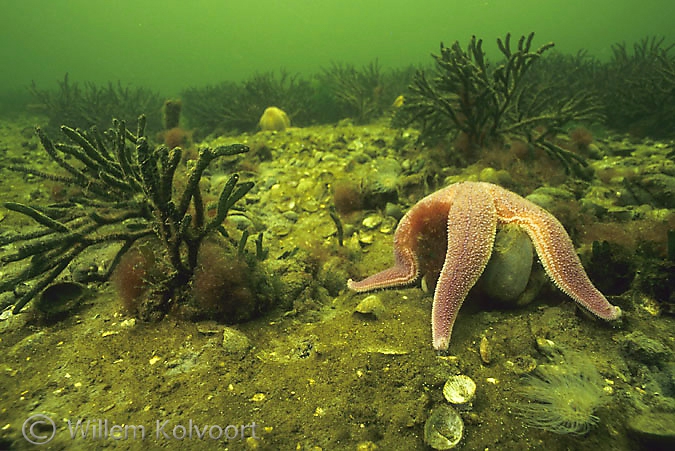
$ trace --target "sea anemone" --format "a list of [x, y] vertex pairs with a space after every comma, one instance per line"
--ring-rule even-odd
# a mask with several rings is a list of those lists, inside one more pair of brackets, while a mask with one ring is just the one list
[[539, 365], [533, 375], [525, 378], [525, 383], [521, 389], [522, 401], [514, 405], [514, 412], [529, 426], [560, 434], [572, 434], [581, 435], [586, 433], [600, 421], [595, 414], [596, 409], [604, 405], [607, 400], [607, 395], [603, 388], [603, 380], [597, 371], [594, 365], [587, 361], [579, 365], [572, 366], [567, 364], [555, 365]]

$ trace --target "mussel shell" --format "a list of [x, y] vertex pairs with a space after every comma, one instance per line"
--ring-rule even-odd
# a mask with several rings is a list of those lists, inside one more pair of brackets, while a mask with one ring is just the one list
[[59, 320], [76, 311], [80, 303], [85, 296], [87, 291], [86, 287], [76, 282], [65, 281], [52, 284], [46, 288], [36, 300], [34, 307], [44, 316], [55, 320]]

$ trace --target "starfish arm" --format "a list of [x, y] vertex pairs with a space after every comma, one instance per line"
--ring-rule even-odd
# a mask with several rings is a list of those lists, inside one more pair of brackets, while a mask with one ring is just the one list
[[495, 207], [488, 190], [479, 188], [459, 191], [448, 214], [448, 240], [446, 256], [436, 287], [432, 311], [432, 329], [433, 345], [436, 350], [448, 350], [453, 326], [459, 310], [469, 291], [474, 285], [487, 265], [492, 252], [496, 232], [497, 218]]
[[418, 278], [419, 272], [419, 268], [418, 261], [412, 246], [410, 227], [411, 222], [411, 218], [414, 212], [411, 210], [401, 221], [396, 231], [394, 239], [394, 248], [395, 266], [368, 277], [361, 281], [356, 282], [351, 279], [347, 281], [348, 288], [357, 292], [364, 292], [377, 289], [401, 286], [407, 285], [414, 282]]
[[496, 196], [499, 220], [505, 222], [517, 223], [525, 229], [532, 241], [538, 256], [545, 270], [558, 288], [592, 313], [605, 320], [615, 320], [621, 316], [620, 308], [609, 303], [602, 293], [594, 286], [588, 277], [577, 255], [572, 242], [561, 223], [552, 215], [535, 204], [514, 194], [499, 188], [504, 192]]
[[439, 218], [442, 222], [446, 217], [455, 197], [456, 187], [452, 185], [427, 196], [418, 202], [401, 220], [397, 227], [394, 239], [394, 251], [395, 263], [393, 267], [371, 276], [361, 281], [356, 282], [350, 279], [347, 283], [349, 289], [359, 292], [371, 291], [376, 289], [405, 286], [415, 282], [419, 277], [420, 268], [418, 258], [418, 239], [429, 232], [429, 224], [433, 222], [433, 218]]

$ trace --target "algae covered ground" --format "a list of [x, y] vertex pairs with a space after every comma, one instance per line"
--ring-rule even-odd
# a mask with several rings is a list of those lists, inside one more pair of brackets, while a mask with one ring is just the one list
[[[636, 140], [599, 133], [588, 153], [594, 175], [586, 181], [572, 180], [543, 153], [533, 161], [519, 158], [511, 146], [486, 150], [477, 163], [461, 170], [451, 165], [454, 149], [421, 145], [414, 130], [392, 128], [384, 121], [368, 126], [341, 124], [206, 139], [190, 146], [244, 143], [253, 150], [214, 169], [206, 177], [204, 191], [214, 191], [233, 170], [257, 185], [227, 222], [233, 235], [247, 228], [262, 235], [267, 257], [261, 263], [278, 288], [275, 305], [253, 320], [233, 325], [168, 316], [156, 323], [137, 319], [120, 301], [119, 293], [110, 283], [89, 283], [64, 316], [46, 317], [30, 305], [19, 315], [5, 310], [0, 318], [0, 449], [32, 449], [21, 430], [30, 430], [32, 414], [46, 415], [56, 424], [48, 449], [150, 449], [359, 450], [426, 449], [424, 426], [433, 408], [446, 403], [442, 391], [445, 381], [454, 374], [467, 374], [478, 386], [473, 404], [458, 409], [466, 427], [458, 449], [630, 450], [673, 439], [672, 424], [653, 432], [652, 426], [675, 416], [674, 322], [671, 288], [673, 266], [667, 255], [667, 232], [674, 227], [672, 143]], [[392, 239], [397, 219], [423, 196], [460, 179], [495, 182], [522, 195], [537, 194], [538, 201], [561, 220], [569, 232], [592, 279], [625, 314], [621, 322], [609, 324], [589, 316], [544, 278], [538, 261], [534, 263], [529, 302], [496, 305], [482, 289], [472, 290], [459, 315], [447, 355], [438, 355], [431, 346], [430, 322], [432, 294], [425, 285], [366, 294], [349, 293], [345, 283], [384, 269], [392, 263]], [[600, 378], [565, 379], [575, 388], [591, 382], [603, 394], [580, 421], [588, 421], [588, 432], [561, 434], [535, 428], [520, 407], [540, 365], [557, 365], [572, 375], [595, 370]], [[30, 129], [41, 117], [28, 117], [0, 124], [1, 158], [46, 169], [50, 163]], [[62, 194], [56, 184], [4, 170], [0, 182], [3, 201], [48, 203]], [[32, 226], [26, 218], [2, 209], [1, 233]], [[76, 266], [105, 266], [111, 250], [104, 248], [83, 256]], [[52, 434], [44, 419], [32, 429], [34, 439]], [[563, 425], [565, 412], [555, 410], [551, 415]], [[343, 245], [339, 245], [336, 213], [343, 230]], [[72, 281], [75, 270], [68, 270], [59, 281]], [[551, 386], [551, 392], [564, 393], [567, 387]], [[2, 278], [12, 269], [1, 267]]]

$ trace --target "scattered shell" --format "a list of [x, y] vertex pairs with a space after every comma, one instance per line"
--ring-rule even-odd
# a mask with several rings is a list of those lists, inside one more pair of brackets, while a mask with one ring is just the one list
[[446, 450], [454, 448], [461, 441], [463, 434], [464, 424], [462, 419], [458, 412], [452, 407], [447, 405], [441, 405], [432, 411], [425, 424], [424, 431], [424, 440], [427, 445], [436, 450]]
[[135, 327], [137, 322], [136, 319], [137, 318], [129, 318], [124, 320], [119, 323], [120, 328], [131, 328]]
[[395, 218], [391, 217], [387, 217], [385, 218], [384, 218], [382, 223], [379, 227], [379, 232], [386, 234], [390, 234], [394, 232], [396, 228], [397, 224], [397, 220]]
[[505, 363], [505, 367], [510, 370], [515, 374], [520, 376], [531, 373], [537, 366], [537, 362], [532, 356], [528, 355], [519, 355], [510, 360]]
[[13, 316], [12, 311], [11, 309], [6, 309], [8, 310], [4, 310], [1, 314], [0, 312], [0, 321], [5, 320]]
[[205, 335], [212, 335], [221, 334], [223, 330], [223, 326], [219, 325], [213, 321], [205, 321], [197, 324], [197, 330], [200, 334]]
[[487, 364], [491, 363], [492, 359], [492, 355], [491, 348], [489, 341], [484, 335], [481, 339], [479, 346], [479, 351], [480, 357], [483, 363]]
[[537, 349], [543, 354], [549, 357], [553, 357], [559, 352], [558, 347], [555, 342], [549, 339], [542, 337], [536, 337], [536, 341], [535, 344]]
[[59, 282], [53, 284], [46, 288], [35, 302], [34, 306], [46, 320], [58, 321], [63, 319], [76, 311], [87, 292], [86, 288], [81, 284], [74, 282]]
[[378, 295], [373, 294], [366, 297], [356, 306], [355, 311], [357, 313], [368, 316], [371, 316], [377, 319], [381, 318], [386, 311], [386, 309]]
[[380, 225], [382, 223], [383, 219], [378, 215], [371, 215], [367, 217], [362, 221], [363, 228], [370, 230], [374, 229]]
[[361, 233], [363, 234], [359, 234], [359, 243], [363, 245], [369, 245], [373, 243], [374, 241], [374, 237], [372, 233]]
[[476, 384], [471, 378], [465, 375], [458, 375], [454, 376], [451, 376], [446, 382], [443, 388], [443, 394], [447, 401], [453, 404], [460, 405], [469, 404], [473, 399], [476, 389]]
[[275, 235], [276, 236], [285, 236], [289, 234], [291, 230], [291, 226], [288, 224], [275, 224], [270, 227], [271, 233]]
[[406, 355], [410, 353], [409, 351], [402, 349], [390, 347], [379, 347], [377, 348], [367, 348], [365, 352], [378, 354], [386, 356], [397, 356]]
[[331, 222], [332, 223], [322, 223], [315, 227], [314, 229], [317, 235], [323, 238], [328, 238], [336, 235], [336, 228], [335, 224]]
[[300, 202], [300, 206], [304, 211], [312, 213], [318, 211], [319, 207], [319, 202], [313, 199], [302, 199]]
[[371, 441], [365, 441], [367, 442], [362, 442], [358, 443], [356, 447], [356, 451], [374, 451], [380, 448], [373, 442]]
[[149, 363], [150, 365], [154, 365], [160, 361], [161, 359], [160, 357], [155, 355], [149, 359]]

